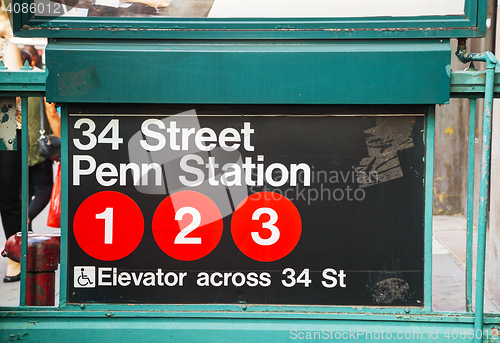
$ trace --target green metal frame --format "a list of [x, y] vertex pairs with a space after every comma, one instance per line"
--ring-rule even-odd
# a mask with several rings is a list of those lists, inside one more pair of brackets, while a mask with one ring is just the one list
[[[468, 243], [467, 264], [467, 297], [466, 312], [432, 312], [432, 211], [433, 179], [434, 139], [435, 122], [433, 105], [429, 105], [426, 115], [426, 175], [425, 196], [424, 307], [390, 307], [386, 308], [364, 307], [306, 306], [272, 306], [241, 304], [227, 305], [122, 305], [94, 304], [67, 304], [66, 299], [68, 236], [68, 164], [62, 163], [61, 283], [59, 308], [25, 307], [25, 267], [22, 268], [21, 297], [20, 306], [15, 308], [0, 308], [0, 341], [32, 338], [42, 341], [63, 341], [86, 342], [99, 338], [104, 341], [131, 340], [143, 342], [172, 340], [181, 342], [192, 341], [215, 342], [236, 340], [243, 342], [300, 339], [300, 335], [308, 333], [333, 334], [350, 335], [344, 340], [373, 341], [373, 337], [363, 335], [353, 340], [351, 332], [390, 333], [392, 338], [402, 334], [422, 333], [422, 342], [449, 341], [456, 332], [458, 338], [473, 340], [468, 334], [480, 329], [485, 336], [475, 341], [498, 340], [500, 317], [496, 314], [484, 314], [482, 300], [476, 302], [475, 313], [471, 313], [472, 281], [470, 274], [472, 263], [472, 250]], [[471, 97], [470, 141], [474, 142], [475, 99], [485, 96], [485, 107], [483, 137], [484, 152], [481, 169], [481, 198], [479, 223], [478, 278], [476, 286], [476, 299], [484, 299], [484, 252], [489, 164], [492, 100], [494, 92], [500, 93], [500, 74], [494, 74], [495, 62], [488, 53], [471, 57], [485, 59], [487, 63], [487, 73], [477, 71], [451, 72], [451, 97]], [[0, 71], [0, 95], [21, 94], [23, 114], [27, 108], [27, 95], [43, 96], [43, 79], [47, 74], [28, 71], [11, 72]], [[26, 266], [27, 208], [27, 182], [23, 183], [23, 229], [22, 266]], [[63, 160], [68, 158], [68, 143], [67, 130], [62, 130], [62, 152]], [[473, 151], [469, 151], [469, 199], [472, 193]], [[27, 181], [27, 149], [23, 148], [23, 176]], [[63, 105], [62, 128], [67, 127], [68, 109]], [[23, 146], [27, 147], [26, 121], [23, 121]], [[468, 214], [468, 226], [472, 223], [471, 206], [469, 201]], [[468, 230], [468, 242], [471, 238], [471, 230]], [[467, 334], [465, 338], [459, 337], [463, 333]]]
[[21, 250], [21, 274], [20, 297], [20, 305], [25, 307], [26, 301], [26, 278], [27, 272], [26, 268], [27, 250], [28, 205], [28, 136], [27, 119], [28, 97], [43, 97], [45, 94], [45, 83], [47, 72], [42, 72], [32, 71], [30, 67], [26, 65], [19, 70], [9, 71], [0, 61], [0, 96], [16, 96], [21, 97], [22, 129], [21, 133], [22, 155], [22, 169], [21, 171], [23, 179], [22, 188], [22, 210], [21, 231], [23, 236]]
[[[212, 315], [224, 311], [223, 317], [233, 313], [238, 317], [258, 318], [263, 313], [267, 313], [278, 318], [288, 318], [290, 314], [301, 317], [305, 311], [305, 306], [287, 306], [265, 305], [233, 304], [175, 305], [136, 305], [86, 304], [67, 304], [67, 269], [68, 247], [68, 185], [69, 175], [67, 163], [62, 163], [61, 174], [61, 183], [62, 193], [61, 204], [62, 208], [61, 225], [61, 253], [59, 310], [72, 311], [79, 313], [83, 310], [87, 313], [104, 314], [114, 312], [113, 316], [130, 316], [130, 311], [133, 310], [134, 315], [150, 317], [150, 310], [165, 312], [174, 317], [189, 317], [193, 314], [196, 318], [200, 312], [205, 314], [209, 311]], [[372, 307], [313, 306], [307, 306], [307, 316], [314, 314], [323, 318], [334, 318], [340, 314], [356, 316], [370, 314], [383, 314], [390, 318], [405, 321], [416, 315], [421, 316], [429, 315], [433, 313], [431, 309], [432, 295], [432, 201], [426, 201], [425, 209], [424, 294], [424, 307], [388, 307], [384, 308]], [[426, 129], [424, 140], [426, 147], [426, 180], [433, 180], [434, 140], [434, 106], [429, 106], [426, 115]], [[51, 311], [40, 311], [41, 307], [33, 307], [25, 306], [25, 298], [21, 297], [20, 307], [14, 308], [6, 308], [0, 309], [5, 311], [28, 310], [34, 310], [38, 313], [45, 312], [50, 316]], [[62, 130], [62, 160], [68, 160], [68, 143], [67, 130]], [[61, 127], [67, 127], [68, 109], [66, 105], [62, 107]], [[425, 182], [425, 199], [432, 199], [433, 191], [431, 182]], [[25, 283], [21, 282], [21, 294], [25, 293]], [[22, 255], [24, 259], [26, 254], [23, 249]], [[26, 170], [22, 175], [28, 175]], [[0, 317], [6, 314], [0, 312]], [[373, 320], [379, 320], [377, 316]], [[25, 230], [26, 221], [23, 228]]]
[[[466, 0], [464, 11], [465, 15], [441, 16], [344, 18], [314, 18], [310, 19], [298, 18], [271, 18], [267, 19], [257, 18], [242, 19], [238, 18], [221, 19], [213, 18], [164, 18], [144, 17], [140, 18], [124, 17], [113, 18], [103, 17], [80, 18], [62, 17], [33, 17], [33, 13], [14, 13], [14, 32], [20, 37], [78, 38], [147, 39], [374, 39], [484, 37], [486, 28], [486, 0]], [[15, 0], [13, 2], [29, 4], [35, 0]]]
[[[405, 321], [416, 315], [429, 315], [433, 313], [431, 308], [432, 300], [432, 232], [433, 204], [432, 200], [425, 203], [424, 236], [425, 241], [424, 250], [424, 307], [379, 307], [361, 306], [355, 307], [349, 306], [309, 306], [277, 305], [227, 304], [208, 304], [192, 305], [188, 304], [162, 305], [144, 305], [140, 304], [126, 305], [104, 304], [67, 304], [67, 289], [68, 267], [68, 184], [70, 177], [67, 163], [61, 163], [61, 187], [62, 191], [61, 204], [61, 244], [59, 309], [68, 311], [87, 312], [92, 311], [98, 315], [129, 316], [132, 310], [134, 315], [149, 317], [151, 311], [160, 311], [167, 314], [173, 318], [186, 318], [204, 316], [208, 313], [212, 316], [219, 317], [218, 313], [223, 312], [222, 317], [237, 315], [233, 318], [282, 318], [302, 318], [303, 313], [307, 313], [308, 318], [312, 313], [316, 318], [327, 319], [343, 318], [344, 315], [356, 317], [360, 315], [374, 315], [385, 314], [388, 318]], [[433, 180], [434, 152], [435, 108], [433, 104], [427, 107], [424, 142], [426, 148], [425, 155], [425, 166], [426, 180]], [[62, 161], [68, 160], [69, 139], [67, 130], [62, 130], [61, 140], [62, 144], [61, 157]], [[62, 107], [61, 127], [67, 127], [69, 115], [68, 105]], [[425, 182], [425, 199], [433, 199], [433, 182]], [[376, 315], [372, 320], [380, 320]]]

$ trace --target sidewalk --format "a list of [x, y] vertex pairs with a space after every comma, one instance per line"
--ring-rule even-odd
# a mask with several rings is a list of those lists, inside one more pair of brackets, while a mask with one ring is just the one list
[[[465, 311], [465, 293], [466, 239], [466, 228], [467, 222], [465, 217], [461, 215], [454, 215], [452, 216], [434, 216], [433, 225], [433, 231], [434, 235], [433, 244], [433, 310], [440, 311]], [[484, 312], [499, 312], [500, 307], [489, 298], [488, 290], [485, 291]], [[476, 265], [477, 226], [473, 232], [474, 241], [473, 262], [474, 270]], [[475, 271], [473, 277], [473, 307], [475, 296]]]
[[[434, 216], [433, 262], [433, 310], [438, 311], [465, 311], [465, 273], [466, 219], [462, 216], [458, 215], [456, 216]], [[18, 306], [19, 302], [19, 282], [7, 284], [0, 281], [0, 306]], [[40, 218], [47, 218], [47, 208], [39, 217], [33, 221], [35, 233], [52, 233], [55, 229], [47, 227]], [[499, 308], [489, 299], [487, 294], [485, 299], [484, 308], [485, 312], [499, 312]], [[0, 258], [0, 276], [4, 278], [7, 263], [5, 258]], [[5, 242], [3, 235], [0, 235], [0, 246], [3, 249]], [[56, 287], [56, 304], [58, 297], [58, 281]], [[477, 231], [475, 233], [477, 237]]]

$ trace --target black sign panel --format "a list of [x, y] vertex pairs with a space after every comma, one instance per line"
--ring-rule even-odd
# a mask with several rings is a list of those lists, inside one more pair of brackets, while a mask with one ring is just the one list
[[413, 107], [393, 108], [246, 106], [146, 106], [73, 106], [69, 110], [69, 256], [68, 285], [69, 303], [220, 303], [409, 306], [423, 306], [424, 186], [424, 109]]

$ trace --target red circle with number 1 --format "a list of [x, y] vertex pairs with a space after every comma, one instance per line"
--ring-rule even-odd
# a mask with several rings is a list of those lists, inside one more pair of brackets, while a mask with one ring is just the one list
[[89, 255], [99, 260], [108, 261], [114, 261], [126, 257], [136, 249], [142, 239], [144, 231], [144, 221], [142, 213], [137, 204], [129, 197], [119, 192], [111, 191], [104, 191], [92, 195], [83, 201], [76, 212], [73, 223], [73, 229], [76, 240], [81, 248]]
[[270, 262], [278, 260], [289, 254], [299, 242], [302, 226], [300, 214], [294, 204], [287, 198], [277, 193], [271, 192], [260, 192], [251, 195], [241, 202], [234, 212], [231, 224], [231, 232], [235, 243], [242, 253], [252, 259], [263, 262]]
[[190, 261], [197, 260], [209, 254], [218, 244], [221, 238], [223, 230], [222, 216], [216, 204], [208, 197], [198, 192], [192, 191], [181, 191], [171, 195], [161, 202], [157, 208], [154, 215], [152, 225], [152, 230], [155, 241], [163, 252], [175, 259], [183, 261]]

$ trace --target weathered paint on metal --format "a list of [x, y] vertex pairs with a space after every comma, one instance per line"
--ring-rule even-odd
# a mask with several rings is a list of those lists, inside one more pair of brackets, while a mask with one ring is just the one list
[[16, 133], [16, 101], [14, 97], [1, 97], [0, 100], [0, 150], [16, 150], [17, 146]]
[[[474, 71], [466, 70], [464, 71], [455, 71], [451, 73], [451, 88], [450, 86], [451, 97], [456, 98], [462, 98], [466, 97], [477, 98], [484, 98], [486, 73], [485, 71]], [[494, 82], [494, 97], [497, 98], [500, 96], [500, 73], [495, 73]]]
[[[478, 230], [477, 253], [476, 282], [475, 328], [475, 330], [482, 330], [483, 324], [484, 297], [485, 269], [485, 261], [487, 218], [486, 214], [488, 206], [489, 180], [491, 153], [491, 118], [493, 102], [495, 67], [498, 62], [494, 56], [486, 55], [487, 68], [483, 121], [483, 137], [481, 163], [481, 175], [479, 197]], [[476, 338], [475, 341], [480, 343], [480, 340]]]
[[[457, 58], [464, 63], [470, 61], [481, 61], [486, 62], [486, 74], [484, 99], [483, 124], [482, 151], [481, 160], [481, 171], [479, 197], [478, 230], [477, 253], [476, 282], [476, 293], [475, 316], [474, 331], [482, 330], [483, 326], [485, 267], [485, 252], [487, 220], [486, 214], [488, 207], [489, 179], [491, 152], [491, 118], [492, 112], [495, 77], [495, 71], [498, 61], [492, 52], [487, 52], [479, 54], [473, 53], [466, 53], [466, 45], [464, 40], [459, 40], [459, 45], [456, 54]], [[483, 341], [476, 336], [473, 340], [477, 343]]]
[[[371, 313], [365, 308], [347, 310], [347, 308], [327, 306], [321, 307], [307, 307], [307, 312], [304, 307], [280, 306], [276, 310], [276, 306], [256, 305], [245, 304], [235, 305], [220, 304], [216, 305], [192, 305], [158, 306], [131, 304], [122, 305], [104, 304], [87, 304], [69, 304], [65, 307], [58, 307], [60, 311], [56, 311], [39, 308], [28, 308], [37, 312], [35, 313], [13, 307], [3, 308], [0, 314], [0, 318], [12, 317], [25, 318], [34, 316], [62, 318], [67, 317], [102, 317], [109, 313], [121, 318], [133, 317], [144, 318], [160, 317], [165, 318], [206, 318], [208, 313], [211, 318], [228, 318], [245, 320], [262, 319], [291, 319], [354, 320], [408, 322], [465, 323], [474, 324], [474, 314], [465, 312], [440, 312], [418, 313], [414, 308], [410, 308], [410, 313], [405, 313], [401, 308], [397, 314], [395, 308], [390, 313], [382, 308], [373, 308]], [[484, 322], [496, 324], [500, 322], [497, 314], [485, 314]]]
[[[59, 260], [60, 234], [43, 235], [31, 233], [28, 233], [28, 257], [27, 272], [39, 272], [54, 271], [58, 268]], [[7, 257], [15, 261], [19, 262], [21, 258], [21, 247], [22, 237], [21, 233], [12, 236], [7, 240], [4, 251], [2, 251], [2, 256]]]
[[[0, 339], [4, 340], [25, 335], [31, 339], [50, 342], [69, 341], [76, 343], [94, 341], [98, 336], [100, 341], [168, 342], [178, 342], [254, 342], [258, 341], [269, 342], [288, 342], [292, 340], [310, 341], [323, 339], [332, 340], [372, 342], [382, 338], [394, 340], [399, 339], [416, 342], [443, 342], [452, 340], [452, 335], [460, 341], [467, 341], [472, 331], [472, 325], [468, 323], [421, 322], [365, 321], [358, 321], [350, 319], [338, 319], [333, 321], [318, 319], [295, 319], [287, 318], [277, 319], [263, 318], [250, 321], [232, 318], [180, 318], [173, 320], [159, 315], [155, 318], [130, 317], [125, 318], [110, 312], [103, 312], [102, 316], [76, 317], [63, 317], [54, 326], [54, 319], [35, 315], [28, 318], [13, 317], [2, 319], [3, 329], [0, 333]], [[485, 327], [484, 341], [493, 338], [495, 327]], [[458, 339], [462, 331], [464, 339]]]
[[30, 69], [10, 70], [0, 69], [0, 92], [2, 92], [2, 96], [5, 96], [6, 92], [10, 92], [9, 97], [14, 91], [19, 96], [20, 93], [31, 92], [42, 94], [45, 90], [45, 83], [47, 72], [39, 71], [34, 71]]
[[27, 301], [26, 299], [27, 306], [55, 306], [55, 289], [56, 285], [55, 278], [55, 272], [28, 272], [27, 277]]
[[472, 310], [472, 285], [473, 263], [473, 216], [474, 180], [474, 173], [475, 141], [476, 104], [477, 103], [476, 99], [470, 99], [469, 135], [468, 160], [467, 169], [468, 167], [467, 186], [467, 214], [466, 247], [466, 310], [470, 313]]
[[[26, 306], [54, 306], [55, 302], [55, 271], [58, 267], [59, 259], [60, 235], [40, 235], [28, 233], [27, 263], [26, 270], [27, 275], [26, 286]], [[24, 240], [22, 234], [19, 233], [10, 237], [7, 242], [1, 256], [8, 257], [12, 260], [19, 262], [23, 253], [22, 244]], [[22, 298], [25, 295], [21, 293]]]
[[433, 203], [434, 157], [435, 127], [435, 106], [429, 106], [426, 117], [425, 136], [426, 147], [425, 162], [426, 169], [425, 182], [425, 222], [424, 265], [424, 310], [428, 311], [432, 311], [432, 259], [433, 221]]
[[[27, 26], [25, 30], [19, 32], [16, 36], [21, 37], [48, 37], [58, 39], [86, 39], [90, 38], [119, 40], [123, 39], [148, 39], [152, 40], [165, 39], [188, 40], [211, 40], [215, 39], [226, 40], [283, 40], [326, 39], [344, 40], [361, 39], [377, 40], [394, 39], [448, 39], [456, 37], [484, 37], [484, 33], [476, 29], [471, 30], [464, 27], [459, 27], [443, 29], [393, 28], [371, 29], [338, 29], [334, 28], [320, 29], [302, 29], [291, 27], [287, 28], [277, 24], [274, 28], [265, 30], [251, 29], [207, 29], [199, 28], [189, 29], [194, 25], [184, 24], [181, 28], [170, 21], [166, 23], [156, 22], [141, 26], [135, 29], [129, 27], [138, 26], [137, 22], [115, 22], [103, 21], [102, 17], [100, 22], [88, 22], [81, 26], [81, 21], [77, 22], [68, 21], [74, 28], [68, 28], [68, 22], [64, 23], [55, 21], [39, 23], [36, 19], [29, 22], [34, 26]], [[459, 20], [447, 21], [456, 25], [462, 22], [466, 25], [471, 24], [469, 20]], [[393, 25], [400, 25], [398, 22]], [[446, 20], [442, 23], [446, 25]], [[417, 21], [416, 25], [421, 24]]]

